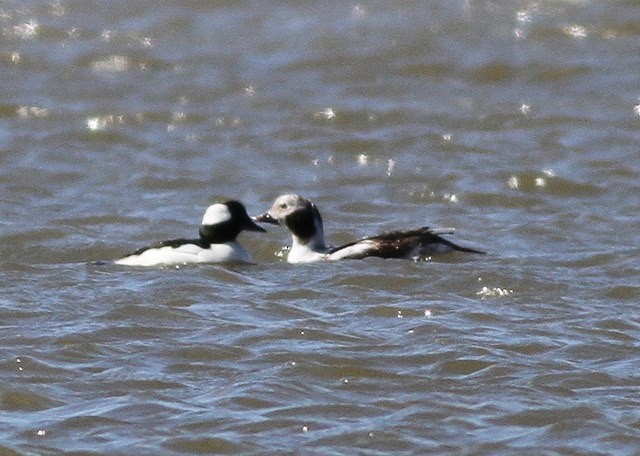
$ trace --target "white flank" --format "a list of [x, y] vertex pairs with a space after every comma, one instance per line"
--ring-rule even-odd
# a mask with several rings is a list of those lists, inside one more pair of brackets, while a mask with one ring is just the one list
[[139, 255], [131, 255], [115, 261], [115, 264], [129, 266], [142, 266], [177, 265], [195, 263], [212, 263], [231, 262], [235, 261], [242, 262], [251, 262], [250, 257], [247, 251], [237, 242], [230, 242], [225, 244], [214, 244], [208, 249], [203, 249], [193, 244], [186, 244], [176, 248], [166, 247], [148, 249]]
[[374, 244], [370, 241], [362, 241], [355, 244], [338, 250], [334, 252], [327, 256], [327, 260], [339, 260], [347, 258], [356, 257], [356, 258], [360, 257], [367, 256], [367, 252], [371, 250]]

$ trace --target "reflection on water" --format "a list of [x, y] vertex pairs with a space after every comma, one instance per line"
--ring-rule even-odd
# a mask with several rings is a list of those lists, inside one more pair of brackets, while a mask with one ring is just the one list
[[[144, 448], [161, 454], [321, 452], [524, 454], [555, 453], [635, 454], [640, 440], [637, 411], [639, 322], [636, 314], [639, 198], [637, 44], [640, 9], [633, 1], [602, 5], [591, 2], [458, 2], [335, 4], [166, 4], [157, 9], [141, 2], [118, 2], [106, 11], [91, 2], [4, 2], [0, 8], [1, 68], [0, 134], [2, 329], [1, 451], [10, 454], [77, 452], [124, 453]], [[108, 262], [141, 245], [194, 232], [204, 207], [215, 199], [239, 198], [253, 215], [264, 212], [277, 195], [298, 192], [321, 206], [329, 242], [336, 244], [391, 229], [427, 225], [456, 227], [454, 240], [490, 251], [485, 257], [450, 255], [419, 263], [376, 259], [295, 267], [282, 260], [288, 234], [274, 226], [262, 237], [240, 236], [258, 264], [139, 269], [118, 268]]]

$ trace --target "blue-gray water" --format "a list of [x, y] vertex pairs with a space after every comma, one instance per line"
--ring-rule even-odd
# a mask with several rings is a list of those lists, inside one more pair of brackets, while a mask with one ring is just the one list
[[[640, 2], [596, 1], [257, 2], [15, 1], [0, 2], [0, 453], [9, 455], [98, 454], [415, 454], [636, 455], [640, 450], [640, 229]], [[194, 235], [205, 207], [217, 198], [240, 198], [254, 215], [265, 211], [277, 195], [296, 191], [316, 202], [323, 213], [328, 237], [333, 244], [391, 229], [428, 225], [457, 227], [454, 241], [491, 252], [485, 256], [453, 255], [422, 263], [376, 260], [295, 266], [284, 263], [280, 254], [289, 239], [281, 228], [240, 237], [256, 265], [133, 269], [99, 263], [155, 241]]]

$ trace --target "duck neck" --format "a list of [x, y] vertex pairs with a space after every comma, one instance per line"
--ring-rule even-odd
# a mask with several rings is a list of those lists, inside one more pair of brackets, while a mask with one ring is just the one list
[[302, 238], [294, 234], [292, 236], [292, 244], [286, 260], [290, 263], [298, 263], [313, 262], [321, 260], [325, 258], [328, 249], [325, 244], [322, 230], [316, 232], [314, 236], [305, 238]]
[[313, 252], [324, 253], [327, 249], [322, 231], [318, 231], [312, 236], [303, 238], [294, 234], [292, 236], [292, 242], [291, 251], [306, 251]]
[[200, 241], [206, 245], [227, 243], [234, 241], [239, 233], [237, 227], [231, 223], [226, 222], [214, 225], [201, 225], [199, 229]]

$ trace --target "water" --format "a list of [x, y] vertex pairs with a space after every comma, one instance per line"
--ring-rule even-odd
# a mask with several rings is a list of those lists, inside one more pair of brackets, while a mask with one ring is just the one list
[[[634, 2], [555, 1], [349, 2], [111, 2], [108, 10], [97, 1], [3, 2], [0, 6], [0, 186], [0, 280], [0, 429], [2, 454], [183, 454], [206, 453], [285, 454], [637, 454], [640, 449], [639, 315], [640, 91], [638, 84], [640, 3]], [[294, 266], [281, 261], [287, 234], [273, 226], [267, 234], [245, 233], [240, 239], [256, 260], [256, 265], [131, 269], [101, 263], [154, 241], [194, 235], [206, 205], [219, 198], [240, 198], [254, 215], [265, 211], [277, 195], [295, 191], [315, 201], [323, 212], [328, 239], [335, 244], [390, 229], [423, 225], [457, 227], [456, 242], [489, 251], [487, 256], [452, 255], [421, 263], [375, 260]]]

